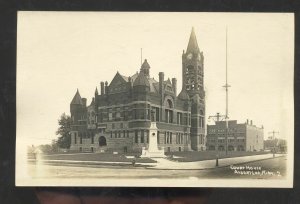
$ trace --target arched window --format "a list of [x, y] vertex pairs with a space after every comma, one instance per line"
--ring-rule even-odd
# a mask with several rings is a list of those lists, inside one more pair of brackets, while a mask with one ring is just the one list
[[172, 99], [167, 99], [166, 103], [165, 104], [166, 107], [165, 112], [165, 121], [168, 123], [173, 123], [173, 109], [172, 111], [173, 107], [173, 104], [171, 100]]
[[102, 146], [106, 146], [107, 145], [106, 140], [107, 139], [103, 136], [100, 136], [99, 139], [99, 146], [101, 147]]

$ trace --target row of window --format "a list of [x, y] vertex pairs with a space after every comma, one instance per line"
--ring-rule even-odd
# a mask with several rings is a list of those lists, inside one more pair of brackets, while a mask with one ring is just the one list
[[[221, 133], [225, 133], [226, 131], [226, 129], [208, 129], [208, 132], [211, 133], [216, 133], [220, 132]], [[228, 128], [228, 132], [237, 132], [238, 130], [239, 129], [233, 128]]]
[[[100, 110], [99, 115], [99, 122], [116, 121], [122, 121], [120, 120], [126, 121], [132, 119], [145, 119], [153, 121], [161, 121], [160, 118], [160, 108], [156, 107], [151, 107], [151, 109], [149, 105], [149, 107], [141, 107], [133, 108], [130, 110], [126, 109], [122, 110], [120, 108], [116, 108], [114, 111], [111, 109], [104, 110]], [[177, 112], [177, 121], [174, 121], [174, 111], [171, 109], [165, 109], [165, 115], [164, 122], [171, 123], [172, 123], [176, 122], [177, 124], [184, 125], [190, 125], [190, 114], [183, 113]], [[203, 127], [204, 125], [204, 121], [203, 121], [202, 125]]]
[[125, 138], [125, 137], [129, 138], [129, 130], [122, 130], [124, 131], [120, 130], [118, 131], [111, 131], [110, 133], [110, 137], [113, 138], [113, 137], [116, 138]]
[[[83, 144], [83, 137], [79, 136], [79, 144]], [[77, 142], [78, 138], [76, 134], [74, 137], [74, 143], [77, 144], [78, 140]], [[91, 144], [94, 144], [94, 137], [93, 136], [89, 139], [91, 139]]]
[[[245, 142], [245, 139], [235, 139], [237, 140], [233, 139], [228, 139], [228, 142], [231, 143], [236, 141], [237, 142]], [[214, 139], [208, 139], [207, 141], [210, 143], [214, 143], [217, 141]], [[225, 143], [225, 139], [218, 139], [218, 143]]]

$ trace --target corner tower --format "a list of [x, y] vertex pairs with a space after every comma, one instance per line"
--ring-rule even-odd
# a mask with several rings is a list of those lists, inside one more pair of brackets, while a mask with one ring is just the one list
[[191, 131], [190, 129], [191, 137], [191, 148], [196, 151], [200, 151], [205, 150], [205, 139], [206, 141], [205, 133], [205, 103], [204, 80], [204, 58], [203, 53], [199, 49], [194, 28], [192, 28], [186, 52], [183, 51], [182, 58], [182, 92], [186, 92], [191, 100]]
[[192, 28], [186, 52], [183, 51], [182, 58], [182, 85], [183, 89], [185, 89], [189, 96], [192, 97], [196, 94], [199, 94], [200, 96], [204, 94], [203, 78], [204, 74], [203, 71], [203, 67], [204, 57], [202, 52], [200, 52], [197, 41], [195, 33], [194, 28]]

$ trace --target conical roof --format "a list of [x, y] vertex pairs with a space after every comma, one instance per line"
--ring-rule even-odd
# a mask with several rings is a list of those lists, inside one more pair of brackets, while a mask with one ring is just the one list
[[135, 80], [133, 84], [133, 86], [146, 86], [150, 87], [150, 84], [147, 78], [143, 72], [140, 72]]
[[97, 86], [95, 90], [95, 95], [98, 95], [98, 91]]
[[141, 69], [146, 69], [144, 68], [149, 69], [150, 67], [150, 66], [148, 62], [147, 63], [147, 59], [145, 59], [141, 67]]
[[74, 104], [79, 105], [83, 105], [81, 96], [80, 95], [78, 89], [77, 90], [77, 91], [71, 102], [71, 104], [76, 105]]
[[185, 90], [182, 90], [178, 96], [179, 99], [185, 100], [189, 100], [189, 96]]
[[199, 52], [199, 49], [195, 33], [194, 29], [193, 27], [190, 35], [190, 36], [188, 45], [186, 53], [195, 52]]

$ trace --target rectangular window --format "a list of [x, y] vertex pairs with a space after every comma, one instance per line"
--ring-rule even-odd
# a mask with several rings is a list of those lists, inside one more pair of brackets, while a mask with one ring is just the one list
[[161, 132], [157, 131], [157, 144], [160, 144], [160, 133]]
[[167, 132], [165, 132], [164, 139], [164, 144], [168, 143], [167, 142]]
[[177, 124], [181, 125], [182, 123], [182, 113], [177, 113]]
[[123, 135], [124, 139], [126, 136], [126, 132], [127, 131], [123, 130]]
[[129, 130], [127, 130], [127, 138], [129, 138]]
[[115, 118], [118, 119], [122, 116], [121, 115], [120, 108], [118, 108], [116, 109]]
[[135, 130], [135, 143], [138, 143], [138, 130]]
[[82, 144], [82, 137], [80, 137], [80, 144]]
[[74, 141], [76, 145], [77, 143], [77, 137], [76, 133], [74, 133], [75, 135], [74, 139], [76, 140]]
[[119, 131], [118, 134], [118, 138], [121, 138], [121, 131]]
[[113, 132], [111, 130], [110, 135], [111, 139], [113, 136]]
[[117, 138], [118, 134], [116, 130], [114, 133], [115, 134], [115, 138]]
[[155, 111], [156, 121], [160, 121], [160, 120], [159, 117], [160, 119], [159, 108], [158, 107], [155, 107]]
[[141, 130], [141, 143], [144, 143], [144, 130]]
[[170, 132], [170, 144], [172, 144], [172, 132]]
[[94, 136], [92, 134], [91, 139], [91, 144], [94, 144]]
[[149, 143], [149, 132], [150, 131], [146, 130], [146, 143]]

